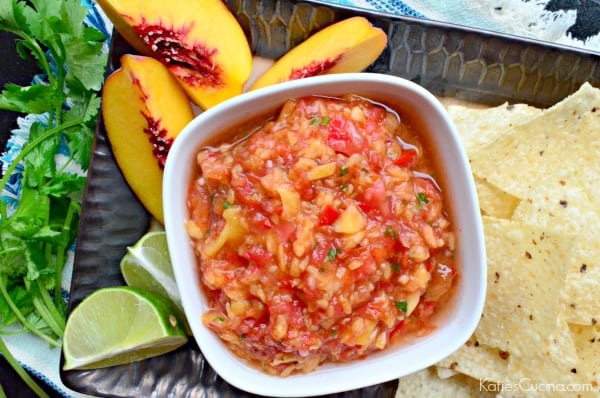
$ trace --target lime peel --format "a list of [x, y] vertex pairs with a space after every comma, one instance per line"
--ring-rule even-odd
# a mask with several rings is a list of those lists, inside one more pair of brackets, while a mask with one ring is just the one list
[[191, 329], [187, 321], [172, 266], [166, 236], [164, 229], [152, 229], [145, 233], [134, 245], [127, 248], [127, 252], [121, 260], [120, 265], [121, 273], [127, 285], [147, 290], [169, 299], [175, 307], [178, 316], [184, 323], [184, 328], [188, 336], [192, 335]]
[[122, 259], [120, 264], [121, 272], [127, 285], [146, 289], [168, 298], [177, 306], [180, 311], [183, 311], [178, 288], [173, 273], [166, 239], [166, 235], [164, 231], [152, 231], [147, 233], [134, 245], [127, 248], [128, 251]]
[[63, 346], [64, 360], [63, 370], [80, 369], [94, 369], [128, 363], [164, 354], [174, 350], [186, 343], [188, 339], [181, 322], [171, 303], [160, 295], [141, 289], [128, 286], [116, 286], [98, 289], [85, 298], [72, 312], [67, 321]]

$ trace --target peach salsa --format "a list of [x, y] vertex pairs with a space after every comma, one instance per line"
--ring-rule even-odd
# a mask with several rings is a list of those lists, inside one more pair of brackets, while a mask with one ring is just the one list
[[271, 374], [286, 376], [296, 372], [309, 372], [325, 362], [344, 362], [365, 357], [408, 335], [424, 335], [432, 330], [431, 318], [451, 292], [457, 273], [454, 256], [455, 240], [449, 216], [444, 207], [444, 197], [435, 178], [434, 163], [423, 138], [392, 109], [359, 96], [349, 95], [339, 98], [311, 96], [288, 100], [276, 115], [260, 125], [251, 123], [233, 132], [237, 139], [231, 143], [203, 148], [197, 155], [198, 170], [190, 186], [187, 203], [190, 218], [186, 226], [197, 255], [202, 287], [207, 295], [210, 308], [203, 316], [203, 323], [221, 338], [233, 352]]

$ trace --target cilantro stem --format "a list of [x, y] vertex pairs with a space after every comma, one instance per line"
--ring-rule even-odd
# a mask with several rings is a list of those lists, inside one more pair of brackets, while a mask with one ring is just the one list
[[[64, 71], [57, 67], [58, 78], [55, 77], [49, 63], [44, 51], [37, 41], [26, 33], [16, 30], [9, 30], [18, 36], [25, 42], [27, 47], [31, 52], [33, 56], [38, 62], [38, 64], [46, 75], [50, 86], [59, 87], [63, 87], [64, 83]], [[53, 122], [53, 114], [49, 114], [49, 126], [58, 125], [61, 118], [57, 118]], [[58, 115], [62, 113], [62, 109], [58, 108], [53, 111]], [[51, 50], [51, 53], [55, 56], [59, 55]]]
[[0, 292], [8, 305], [24, 327], [29, 330], [34, 334], [46, 341], [51, 345], [55, 347], [60, 347], [60, 342], [57, 341], [44, 333], [29, 323], [22, 313], [13, 302], [6, 289], [6, 278], [0, 274]]
[[54, 333], [58, 335], [57, 331], [58, 332], [62, 333], [59, 326], [47, 307], [46, 307], [41, 299], [37, 297], [33, 297], [32, 300], [33, 305], [37, 312], [44, 321], [52, 331]]
[[[3, 339], [0, 336], [0, 354], [2, 354], [8, 363], [34, 393], [40, 398], [49, 398], [49, 396], [33, 379], [25, 370], [19, 363], [16, 359], [10, 352]], [[0, 397], [6, 396], [0, 385]]]
[[62, 299], [62, 273], [65, 260], [64, 253], [66, 252], [71, 230], [71, 225], [74, 215], [78, 210], [79, 206], [71, 199], [62, 229], [62, 239], [59, 245], [58, 245], [56, 257], [54, 299], [55, 303], [58, 308], [64, 308], [64, 303]]
[[50, 84], [53, 84], [53, 74], [48, 61], [45, 55], [44, 51], [36, 40], [24, 32], [16, 30], [12, 30], [12, 32], [23, 39], [27, 44], [28, 49], [31, 51], [34, 57], [38, 62], [40, 67], [42, 68], [48, 79]]
[[55, 305], [48, 291], [44, 288], [39, 279], [36, 279], [37, 285], [39, 290], [43, 305], [50, 315], [50, 319], [53, 321], [49, 323], [49, 325], [56, 335], [62, 338], [64, 333], [63, 333], [65, 326], [65, 317], [60, 312]]
[[84, 123], [83, 119], [74, 119], [76, 120], [68, 121], [61, 125], [54, 128], [48, 130], [43, 134], [38, 137], [22, 148], [22, 151], [17, 155], [8, 168], [0, 181], [0, 192], [4, 189], [9, 179], [19, 163], [23, 160], [24, 157], [40, 143], [49, 138], [67, 129]]

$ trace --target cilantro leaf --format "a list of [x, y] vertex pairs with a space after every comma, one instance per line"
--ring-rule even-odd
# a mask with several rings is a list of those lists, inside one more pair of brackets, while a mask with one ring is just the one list
[[408, 310], [407, 306], [407, 302], [404, 300], [400, 300], [395, 302], [395, 305], [398, 310], [406, 314], [407, 310]]
[[24, 113], [41, 114], [53, 110], [62, 103], [62, 96], [57, 97], [55, 93], [56, 89], [47, 85], [41, 84], [37, 84], [25, 87], [10, 83], [5, 86], [0, 99], [0, 108], [7, 110]]
[[91, 42], [80, 38], [76, 40], [74, 39], [63, 43], [66, 53], [66, 61], [69, 66], [66, 77], [66, 81], [69, 88], [74, 92], [87, 92], [87, 90], [100, 90], [103, 80], [103, 75], [96, 73], [91, 73], [89, 71], [104, 70], [106, 63], [106, 57], [98, 55], [103, 45], [98, 42]]
[[16, 1], [4, 1], [0, 3], [0, 30], [6, 31], [18, 35], [27, 35], [31, 33], [27, 21], [28, 19], [26, 15], [32, 11], [28, 8], [25, 2]]

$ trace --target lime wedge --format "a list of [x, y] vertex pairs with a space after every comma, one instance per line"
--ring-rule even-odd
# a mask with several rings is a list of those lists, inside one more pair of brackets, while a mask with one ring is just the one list
[[170, 302], [157, 294], [140, 289], [127, 286], [101, 288], [88, 296], [73, 310], [67, 320], [63, 341], [64, 369], [91, 369], [112, 366], [132, 362], [163, 354], [174, 350], [187, 342], [187, 336]]
[[177, 314], [184, 323], [184, 328], [187, 334], [191, 336], [191, 330], [186, 319], [171, 263], [165, 230], [151, 230], [145, 234], [132, 246], [127, 248], [127, 252], [122, 259], [120, 263], [120, 267], [123, 278], [128, 286], [136, 287], [153, 292], [161, 296], [169, 299], [175, 307]]
[[147, 233], [134, 245], [127, 248], [128, 251], [121, 260], [120, 265], [122, 275], [127, 285], [140, 288], [151, 291], [169, 299], [177, 306], [180, 311], [183, 311], [180, 295], [175, 280], [166, 239], [166, 233], [163, 231], [152, 231]]

